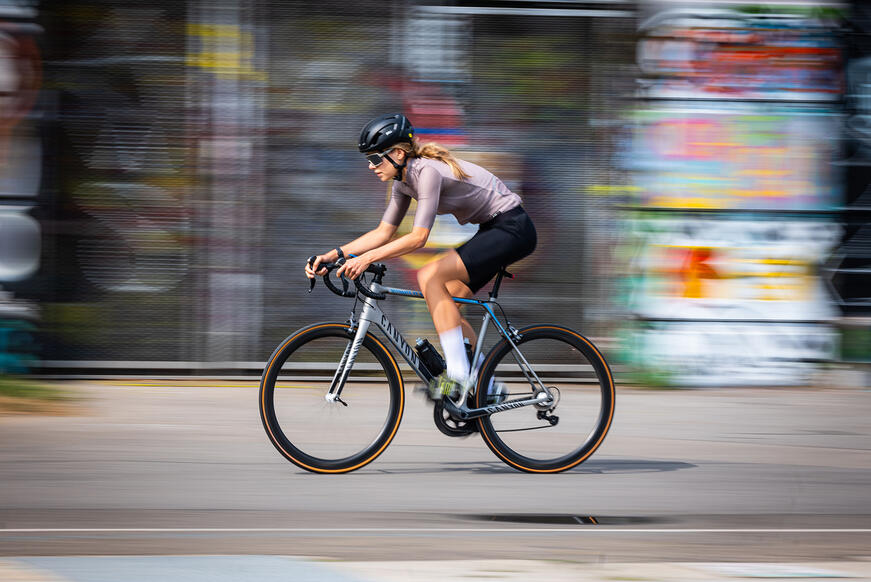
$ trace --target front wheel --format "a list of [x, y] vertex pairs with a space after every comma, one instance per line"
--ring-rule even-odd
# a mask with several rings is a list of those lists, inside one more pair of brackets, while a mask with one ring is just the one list
[[506, 402], [531, 398], [546, 390], [553, 400], [547, 405], [534, 405], [508, 409], [480, 419], [480, 431], [488, 447], [505, 463], [524, 472], [555, 473], [575, 467], [590, 457], [602, 443], [612, 423], [615, 405], [615, 386], [608, 364], [592, 342], [570, 329], [549, 325], [540, 325], [521, 329], [516, 351], [506, 339], [501, 340], [489, 353], [482, 367], [476, 388], [476, 405], [481, 408], [487, 405], [488, 388], [501, 383], [508, 394]]
[[344, 473], [363, 467], [383, 452], [394, 437], [400, 423], [404, 406], [404, 394], [400, 372], [396, 361], [381, 342], [371, 334], [366, 335], [338, 399], [327, 399], [329, 388], [337, 369], [353, 340], [347, 323], [321, 323], [302, 329], [285, 339], [270, 357], [261, 379], [259, 404], [262, 422], [271, 442], [284, 457], [301, 468], [318, 473]]

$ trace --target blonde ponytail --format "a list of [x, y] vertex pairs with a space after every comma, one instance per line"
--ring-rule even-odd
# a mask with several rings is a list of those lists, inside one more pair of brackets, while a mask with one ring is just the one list
[[438, 143], [430, 142], [422, 144], [415, 138], [414, 143], [410, 145], [403, 143], [395, 146], [407, 152], [413, 157], [417, 157], [435, 159], [449, 165], [455, 177], [459, 179], [467, 179], [471, 176], [463, 171], [458, 161], [448, 149]]

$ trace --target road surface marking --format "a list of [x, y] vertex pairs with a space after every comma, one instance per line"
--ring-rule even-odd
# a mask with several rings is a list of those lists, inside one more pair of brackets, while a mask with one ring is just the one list
[[781, 534], [808, 534], [831, 533], [851, 534], [856, 533], [871, 534], [871, 528], [644, 528], [620, 528], [596, 526], [589, 526], [581, 528], [395, 528], [388, 527], [308, 528], [114, 528], [0, 528], [0, 534], [104, 533], [583, 533], [678, 534], [705, 534], [709, 533], [760, 534], [764, 533]]

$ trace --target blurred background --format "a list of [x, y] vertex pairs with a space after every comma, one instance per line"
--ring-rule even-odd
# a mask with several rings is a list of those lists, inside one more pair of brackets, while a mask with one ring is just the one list
[[[871, 77], [871, 9], [859, 2], [668, 2], [400, 1], [154, 0], [146, 4], [116, 0], [0, 1], [0, 373], [49, 376], [126, 374], [255, 375], [278, 342], [303, 324], [347, 318], [354, 301], [336, 297], [319, 285], [310, 296], [302, 267], [307, 256], [341, 245], [377, 225], [389, 194], [355, 148], [360, 129], [372, 116], [405, 111], [419, 133], [492, 170], [521, 195], [539, 230], [539, 249], [515, 267], [499, 298], [516, 327], [549, 321], [578, 329], [598, 342], [624, 381], [667, 386], [808, 385], [871, 361]], [[440, 216], [426, 250], [390, 262], [387, 283], [415, 287], [414, 271], [442, 249], [458, 245], [476, 230]], [[423, 302], [392, 296], [383, 307], [407, 338], [436, 336]]]

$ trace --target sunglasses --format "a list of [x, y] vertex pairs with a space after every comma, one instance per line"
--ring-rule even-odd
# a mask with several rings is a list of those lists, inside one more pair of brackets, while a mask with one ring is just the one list
[[380, 165], [388, 154], [394, 150], [390, 149], [380, 154], [376, 153], [368, 154], [365, 156], [368, 162], [374, 166]]

